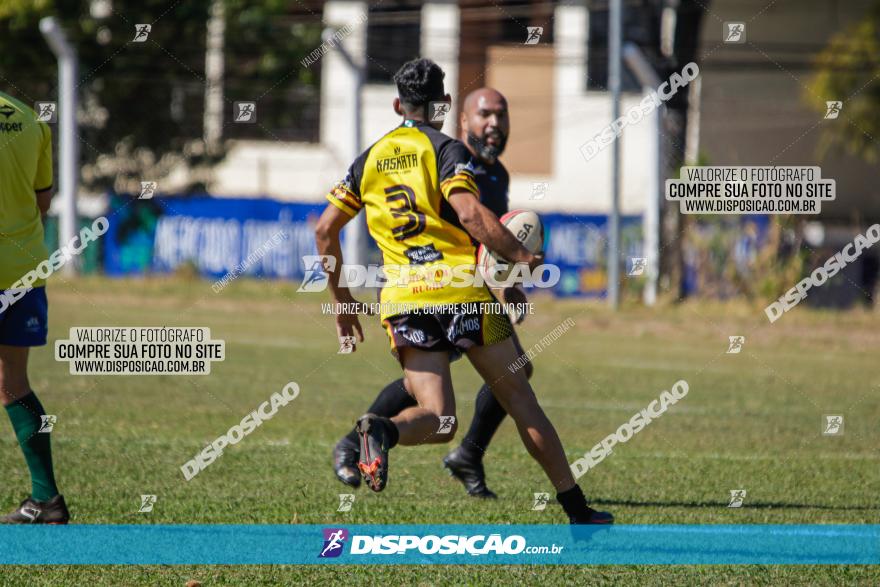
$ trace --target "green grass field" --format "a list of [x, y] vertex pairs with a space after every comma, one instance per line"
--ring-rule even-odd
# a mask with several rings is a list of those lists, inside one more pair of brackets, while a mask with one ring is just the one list
[[[510, 421], [503, 425], [485, 461], [490, 486], [501, 498], [491, 503], [469, 499], [440, 466], [446, 445], [394, 449], [388, 489], [379, 495], [360, 489], [352, 512], [337, 513], [338, 493], [349, 493], [333, 476], [329, 456], [336, 439], [346, 432], [383, 385], [401, 374], [376, 317], [363, 319], [367, 340], [354, 355], [339, 355], [333, 319], [319, 313], [326, 294], [297, 294], [292, 284], [239, 280], [217, 295], [206, 281], [182, 279], [115, 281], [93, 278], [50, 284], [50, 346], [32, 351], [30, 378], [48, 412], [59, 416], [53, 436], [56, 471], [75, 523], [326, 524], [389, 523], [563, 523], [559, 506], [532, 512], [532, 493], [551, 490], [540, 469], [526, 454]], [[880, 478], [880, 372], [877, 368], [877, 313], [824, 313], [800, 307], [769, 325], [760, 305], [696, 303], [647, 309], [632, 305], [613, 315], [600, 303], [535, 297], [535, 312], [519, 329], [526, 349], [570, 316], [576, 325], [535, 359], [534, 387], [573, 461], [681, 378], [689, 381], [690, 394], [579, 481], [592, 501], [615, 513], [618, 524], [817, 523], [878, 523]], [[3, 567], [0, 585], [181, 585], [194, 578], [206, 585], [256, 585], [345, 582], [360, 584], [878, 584], [880, 571], [870, 567], [382, 567]], [[213, 364], [210, 376], [70, 376], [67, 363], [55, 362], [52, 341], [66, 337], [70, 326], [207, 326], [226, 343], [227, 360]], [[184, 481], [179, 466], [291, 380], [300, 384], [301, 396], [190, 481]], [[0, 466], [4, 472], [0, 504], [11, 510], [29, 490], [27, 472], [10, 428], [0, 436]], [[453, 366], [462, 436], [471, 418], [479, 378], [464, 359]], [[821, 435], [822, 414], [844, 414], [844, 435]], [[158, 495], [153, 513], [137, 514], [141, 493]], [[744, 508], [727, 508], [731, 489], [747, 489]], [[730, 334], [746, 336], [741, 354], [726, 354]]]

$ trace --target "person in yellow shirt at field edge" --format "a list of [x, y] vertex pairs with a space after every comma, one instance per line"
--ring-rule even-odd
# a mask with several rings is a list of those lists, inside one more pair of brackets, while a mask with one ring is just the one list
[[27, 366], [30, 347], [46, 345], [48, 328], [47, 319], [48, 307], [44, 280], [36, 272], [36, 267], [47, 259], [42, 218], [48, 211], [52, 195], [53, 176], [51, 130], [45, 122], [39, 122], [33, 109], [0, 91], [0, 398], [8, 414], [29, 469], [32, 483], [32, 493], [11, 513], [0, 518], [0, 523], [13, 524], [41, 523], [66, 524], [69, 519], [68, 509], [56, 485], [53, 468], [50, 437], [54, 416], [48, 416], [29, 384]]

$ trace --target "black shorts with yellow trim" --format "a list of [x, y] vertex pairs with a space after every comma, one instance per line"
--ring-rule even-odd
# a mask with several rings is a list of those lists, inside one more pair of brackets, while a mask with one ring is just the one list
[[386, 317], [382, 322], [390, 339], [392, 354], [400, 360], [399, 349], [408, 347], [431, 352], [448, 352], [451, 361], [457, 360], [467, 350], [475, 346], [487, 346], [500, 342], [513, 335], [514, 329], [507, 314], [467, 312], [424, 313], [413, 312]]

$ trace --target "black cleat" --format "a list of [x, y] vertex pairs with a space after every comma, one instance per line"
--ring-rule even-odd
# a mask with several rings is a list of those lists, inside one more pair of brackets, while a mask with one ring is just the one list
[[588, 506], [584, 514], [576, 516], [570, 516], [570, 524], [575, 525], [610, 525], [614, 523], [614, 517], [611, 513], [598, 511], [593, 509]]
[[487, 488], [485, 481], [485, 474], [483, 466], [481, 462], [473, 459], [469, 459], [462, 454], [461, 447], [459, 447], [450, 452], [443, 460], [444, 467], [449, 471], [450, 475], [461, 481], [469, 496], [488, 499], [496, 499], [497, 495]]
[[62, 495], [58, 495], [44, 502], [34, 500], [30, 497], [24, 500], [16, 510], [0, 518], [0, 524], [41, 524], [62, 525], [68, 523], [70, 516]]
[[386, 419], [369, 413], [361, 417], [357, 423], [357, 428], [361, 442], [358, 467], [369, 487], [376, 492], [381, 492], [386, 486], [388, 474], [388, 456], [389, 446]]
[[361, 476], [358, 468], [359, 450], [357, 443], [353, 442], [347, 438], [344, 438], [335, 445], [333, 452], [333, 467], [337, 478], [343, 483], [354, 488], [358, 488], [361, 483]]

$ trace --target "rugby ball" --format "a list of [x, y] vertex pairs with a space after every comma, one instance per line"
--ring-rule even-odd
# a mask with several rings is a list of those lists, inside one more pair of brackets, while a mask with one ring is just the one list
[[[544, 243], [544, 232], [543, 225], [537, 213], [527, 210], [517, 209], [504, 214], [499, 220], [517, 239], [527, 249], [533, 253], [541, 253]], [[515, 266], [500, 256], [493, 253], [481, 244], [477, 251], [477, 266], [486, 281], [502, 282], [506, 281]], [[497, 265], [508, 265], [503, 269], [493, 269]]]

